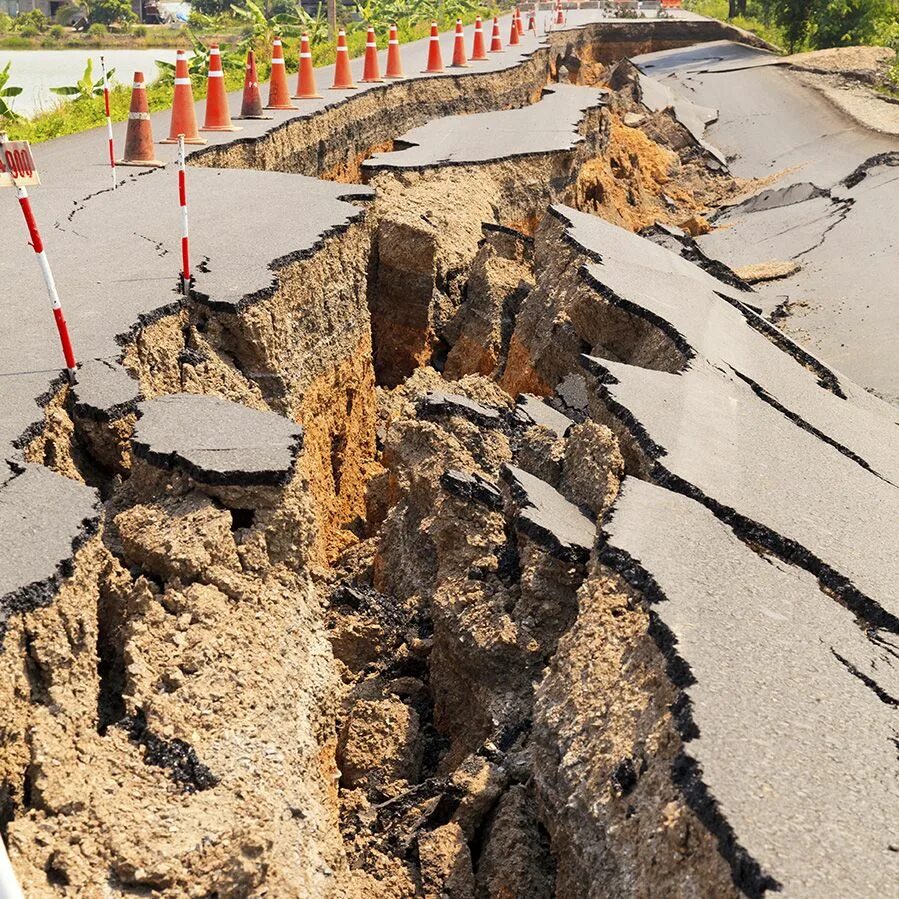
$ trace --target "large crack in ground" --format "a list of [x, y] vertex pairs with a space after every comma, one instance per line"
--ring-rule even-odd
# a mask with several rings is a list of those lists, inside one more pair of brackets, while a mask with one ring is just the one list
[[[411, 83], [403, 93], [384, 90], [252, 141], [200, 151], [202, 166], [264, 168], [368, 184], [342, 194], [361, 209], [303, 251], [274, 261], [270, 286], [236, 298], [198, 292], [134, 327], [118, 364], [95, 361], [47, 403], [42, 430], [27, 437], [25, 479], [52, 468], [83, 494], [85, 525], [73, 563], [61, 547], [59, 571], [4, 611], [0, 824], [29, 895], [516, 897], [762, 895], [795, 871], [764, 851], [739, 810], [719, 804], [717, 772], [699, 740], [710, 718], [691, 692], [708, 678], [667, 609], [679, 600], [675, 574], [662, 587], [625, 537], [630, 506], [668, 493], [712, 533], [718, 517], [732, 526], [720, 558], [755, 566], [763, 548], [812, 573], [885, 641], [896, 631], [894, 616], [840, 569], [830, 568], [803, 543], [737, 512], [662, 464], [667, 433], [612, 392], [614, 373], [595, 383], [583, 369], [586, 354], [595, 373], [635, 370], [682, 381], [705, 369], [731, 373], [764, 408], [887, 489], [892, 474], [876, 428], [856, 442], [836, 414], [812, 401], [848, 403], [837, 377], [745, 308], [746, 284], [703, 257], [685, 233], [742, 188], [670, 110], [643, 107], [641, 79], [628, 63], [604, 69], [612, 50], [587, 33], [526, 62], [500, 87], [497, 75]], [[571, 145], [510, 157], [399, 167], [401, 133], [437, 115], [530, 103], [561, 61], [575, 80], [610, 86], [572, 121]], [[760, 343], [714, 355], [695, 327], [615, 277], [617, 244], [580, 237], [576, 209], [634, 233], [650, 228], [662, 243], [676, 235], [677, 257], [644, 240], [634, 268], [665, 253], [665, 282], [697, 296], [708, 294]], [[820, 625], [842, 669], [882, 699], [889, 651], [880, 647], [876, 674], [864, 673], [866, 636], [846, 637]], [[788, 369], [765, 365], [768, 351], [783, 354]], [[723, 313], [700, 313], [703, 329]]]

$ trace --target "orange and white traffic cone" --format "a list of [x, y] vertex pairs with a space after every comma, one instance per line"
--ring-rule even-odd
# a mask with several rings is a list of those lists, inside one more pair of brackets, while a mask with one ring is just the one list
[[369, 26], [367, 31], [365, 56], [363, 74], [361, 82], [366, 83], [375, 83], [384, 81], [380, 74], [378, 54], [375, 32], [373, 27]]
[[397, 31], [397, 27], [394, 23], [390, 28], [388, 46], [386, 77], [390, 79], [396, 79], [405, 78], [401, 61], [399, 43]]
[[235, 131], [240, 129], [232, 125], [228, 104], [228, 99], [224, 83], [224, 73], [222, 68], [220, 51], [217, 44], [211, 44], [209, 52], [209, 61], [205, 118], [202, 130], [207, 131]]
[[249, 50], [247, 54], [244, 88], [240, 113], [237, 119], [270, 119], [271, 117], [264, 114], [263, 110], [254, 51]]
[[488, 59], [486, 52], [482, 21], [480, 16], [477, 16], [475, 24], [472, 53], [471, 58], [472, 61], [482, 61]]
[[532, 31], [536, 34], [537, 30], [536, 23], [536, 6], [529, 15], [527, 30]]
[[556, 14], [555, 25], [561, 25], [565, 24], [565, 18], [562, 6], [561, 0], [558, 0], [556, 7]]
[[278, 37], [273, 42], [268, 102], [265, 109], [292, 110], [298, 108], [291, 101], [282, 44]]
[[444, 71], [437, 24], [433, 22], [431, 27], [427, 68], [423, 71], [426, 73], [436, 73]]
[[514, 16], [519, 36], [524, 36], [525, 31], [522, 19], [520, 7], [516, 7], [514, 12]]
[[154, 158], [152, 129], [148, 107], [143, 72], [135, 72], [126, 135], [123, 159], [117, 161], [117, 165], [156, 167], [163, 166], [162, 162]]
[[494, 17], [490, 49], [490, 53], [503, 52], [503, 48], [500, 34], [500, 30], [497, 17]]
[[301, 37], [301, 44], [299, 58], [297, 88], [294, 98], [301, 99], [316, 99], [321, 97], [317, 89], [308, 33], [304, 32]]
[[334, 76], [334, 82], [331, 88], [337, 90], [356, 89], [357, 85], [353, 81], [346, 41], [345, 31], [341, 28], [338, 34], [338, 39], [336, 51], [336, 60]]
[[176, 56], [173, 103], [169, 136], [160, 142], [164, 144], [174, 144], [178, 142], [179, 135], [183, 135], [186, 144], [205, 144], [206, 140], [199, 136], [191, 80], [189, 74], [186, 51], [178, 50]]
[[457, 19], [456, 23], [453, 56], [451, 67], [469, 67], [466, 54], [463, 28], [461, 19]]
[[518, 45], [520, 41], [518, 29], [518, 24], [513, 12], [513, 18], [512, 16], [510, 35], [508, 43], [509, 46], [513, 46]]

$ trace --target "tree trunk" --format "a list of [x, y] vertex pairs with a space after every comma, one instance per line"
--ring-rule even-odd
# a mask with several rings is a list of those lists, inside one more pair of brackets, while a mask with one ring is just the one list
[[328, 37], [329, 41], [335, 41], [337, 34], [337, 0], [327, 0]]

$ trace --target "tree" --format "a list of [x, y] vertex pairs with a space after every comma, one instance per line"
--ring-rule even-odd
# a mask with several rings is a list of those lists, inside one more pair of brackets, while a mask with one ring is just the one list
[[881, 23], [895, 17], [896, 8], [892, 0], [817, 0], [814, 16], [814, 31], [812, 35], [812, 42], [815, 47], [822, 48], [872, 43], [877, 36]]
[[745, 16], [746, 14], [747, 0], [729, 0], [729, 9], [728, 18], [733, 18], [737, 16]]
[[130, 22], [136, 19], [129, 0], [89, 0], [88, 6], [89, 12], [88, 18], [92, 24], [98, 23], [108, 25], [120, 22]]
[[799, 48], [807, 38], [812, 22], [812, 17], [819, 0], [762, 0], [762, 5], [765, 11], [784, 31], [789, 51], [793, 52]]

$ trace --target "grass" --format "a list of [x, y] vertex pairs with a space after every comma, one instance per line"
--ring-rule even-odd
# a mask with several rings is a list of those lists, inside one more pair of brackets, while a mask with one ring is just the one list
[[[34, 144], [101, 126], [105, 123], [102, 97], [61, 102], [56, 106], [29, 119], [0, 123], [12, 140], [28, 140]], [[151, 113], [171, 108], [173, 89], [171, 84], [153, 83], [147, 87], [147, 99]], [[131, 89], [129, 85], [116, 85], [111, 92], [111, 113], [114, 121], [124, 121], [129, 112]], [[420, 22], [413, 26], [400, 23], [398, 30], [399, 40], [404, 43], [420, 39], [429, 33], [430, 23]], [[313, 49], [313, 62], [317, 67], [334, 63], [337, 46], [333, 43], [319, 43]], [[351, 57], [358, 57], [364, 53], [366, 38], [364, 28], [347, 34], [347, 43]], [[226, 69], [225, 81], [227, 90], [237, 90], [243, 86], [244, 76], [242, 61], [239, 67]], [[284, 39], [287, 68], [289, 72], [296, 72], [299, 39]], [[206, 78], [195, 78], [193, 83], [194, 97], [201, 100], [206, 94]], [[223, 46], [238, 41], [238, 36], [207, 38], [203, 40], [218, 40]], [[260, 62], [260, 81], [268, 78], [268, 64], [264, 60]], [[381, 50], [387, 46], [387, 33], [378, 35], [378, 43]], [[173, 46], [188, 47], [190, 43], [185, 35]], [[467, 20], [474, 21], [473, 13]], [[448, 27], [450, 23], [443, 23], [443, 27]]]
[[0, 50], [43, 49], [148, 49], [175, 48], [184, 45], [186, 38], [180, 29], [167, 26], [143, 26], [146, 30], [146, 34], [132, 34], [112, 32], [104, 35], [92, 35], [67, 29], [63, 35], [56, 37], [47, 32], [28, 37], [15, 33], [0, 33]]
[[[762, 39], [779, 48], [785, 47], [787, 43], [783, 31], [772, 23], [750, 16], [745, 17], [739, 16], [728, 20], [729, 5], [727, 0], [689, 0], [687, 5], [694, 12], [724, 21], [728, 21], [735, 26], [747, 31], [752, 32]], [[798, 51], [806, 48], [797, 48]]]

